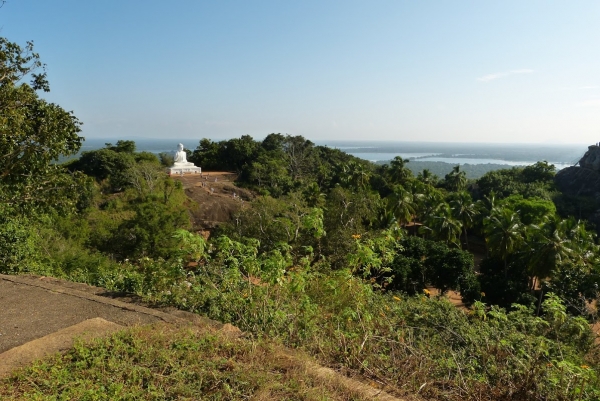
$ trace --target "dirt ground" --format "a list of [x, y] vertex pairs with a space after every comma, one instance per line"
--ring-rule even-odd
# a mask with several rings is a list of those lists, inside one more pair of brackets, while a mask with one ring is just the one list
[[229, 172], [205, 172], [201, 174], [189, 174], [181, 176], [172, 176], [176, 180], [182, 182], [186, 194], [195, 204], [190, 206], [190, 211], [192, 216], [193, 228], [196, 231], [209, 231], [215, 228], [221, 223], [230, 220], [236, 212], [242, 208], [248, 201], [252, 200], [255, 196], [251, 191], [233, 185], [237, 175]]

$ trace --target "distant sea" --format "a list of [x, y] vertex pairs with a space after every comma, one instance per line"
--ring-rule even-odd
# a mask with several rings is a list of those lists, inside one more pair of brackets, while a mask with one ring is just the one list
[[[319, 141], [314, 144], [336, 148], [360, 158], [374, 162], [382, 163], [391, 160], [397, 156], [413, 161], [432, 162], [442, 162], [454, 165], [465, 165], [490, 164], [512, 166], [522, 166], [545, 160], [553, 164], [559, 169], [573, 165], [581, 158], [587, 149], [587, 145], [577, 144], [514, 144], [418, 142], [384, 141]], [[187, 149], [193, 150], [198, 146], [199, 140], [173, 138], [169, 139], [158, 139], [132, 138], [136, 143], [138, 151], [146, 151], [158, 154], [162, 152], [175, 152], [178, 143], [183, 143]], [[90, 139], [85, 141], [81, 151], [98, 149], [104, 147], [106, 142], [116, 143], [116, 139]]]

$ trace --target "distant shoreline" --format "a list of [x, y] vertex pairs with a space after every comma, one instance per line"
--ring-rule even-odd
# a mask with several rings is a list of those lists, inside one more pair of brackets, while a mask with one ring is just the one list
[[[471, 178], [482, 175], [482, 171], [488, 171], [519, 166], [524, 166], [545, 160], [556, 165], [558, 169], [575, 164], [587, 150], [587, 146], [579, 144], [509, 144], [487, 143], [455, 143], [394, 141], [358, 141], [354, 140], [344, 141], [336, 140], [328, 141], [314, 141], [315, 145], [338, 149], [354, 156], [380, 164], [388, 162], [397, 155], [410, 160], [409, 168], [421, 171], [425, 168], [442, 172], [448, 170], [458, 164], [467, 172], [467, 176]], [[137, 151], [146, 151], [158, 154], [162, 152], [175, 152], [178, 143], [183, 143], [186, 149], [193, 150], [198, 146], [200, 139], [179, 138], [163, 139], [129, 137], [131, 138], [100, 138], [86, 139], [80, 152], [102, 148], [107, 143], [115, 143], [119, 139], [136, 141]], [[216, 142], [227, 139], [211, 139]]]

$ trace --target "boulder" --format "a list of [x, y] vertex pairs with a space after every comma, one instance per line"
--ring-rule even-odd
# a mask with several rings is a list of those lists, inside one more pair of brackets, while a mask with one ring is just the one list
[[579, 166], [583, 168], [592, 170], [596, 171], [600, 171], [600, 146], [596, 145], [588, 146], [588, 151], [584, 155], [579, 162]]
[[597, 199], [600, 198], [600, 171], [583, 167], [572, 166], [563, 169], [558, 172], [555, 177], [555, 182], [558, 189], [562, 192], [568, 195], [583, 196], [591, 196]]

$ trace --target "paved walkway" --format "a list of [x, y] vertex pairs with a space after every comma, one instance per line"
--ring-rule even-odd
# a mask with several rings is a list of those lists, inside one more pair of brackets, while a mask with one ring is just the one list
[[75, 338], [81, 337], [87, 339], [107, 334], [128, 326], [161, 322], [180, 325], [191, 323], [198, 327], [208, 327], [218, 330], [233, 332], [240, 331], [230, 325], [223, 325], [200, 316], [172, 309], [166, 312], [110, 298], [104, 289], [47, 277], [23, 275], [17, 276], [0, 275], [0, 377], [8, 373], [15, 368], [52, 353], [65, 350], [71, 347]]

